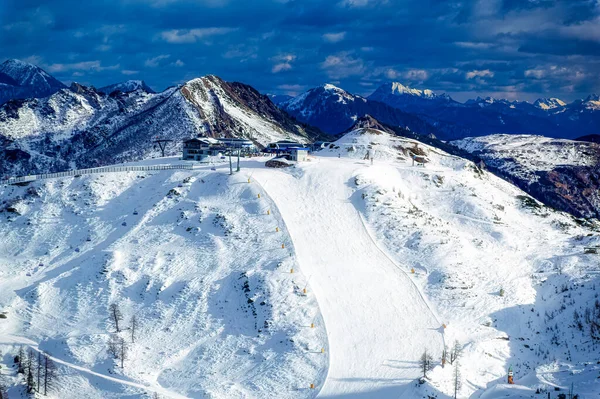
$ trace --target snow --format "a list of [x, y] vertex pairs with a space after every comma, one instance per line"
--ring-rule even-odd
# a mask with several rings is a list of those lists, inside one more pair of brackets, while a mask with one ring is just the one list
[[[63, 362], [64, 387], [55, 397], [144, 397], [145, 392], [158, 392], [167, 397], [303, 397], [388, 398], [453, 397], [453, 366], [440, 367], [441, 350], [457, 341], [463, 352], [459, 359], [462, 384], [458, 398], [540, 397], [534, 392], [574, 386], [583, 397], [598, 396], [597, 341], [590, 339], [587, 328], [577, 329], [572, 315], [596, 305], [599, 255], [584, 254], [584, 247], [600, 244], [600, 225], [593, 221], [585, 222], [544, 207], [511, 184], [477, 168], [474, 164], [422, 143], [371, 129], [356, 129], [306, 161], [285, 169], [265, 168], [266, 158], [242, 160], [242, 172], [229, 177], [227, 164], [187, 171], [118, 173], [34, 182], [38, 197], [26, 187], [0, 187], [0, 197], [20, 213], [0, 212], [0, 311], [7, 311], [8, 319], [0, 319], [0, 351], [13, 354], [19, 342], [38, 346]], [[122, 371], [105, 352], [107, 334], [106, 307], [116, 299], [127, 316], [137, 314], [142, 322], [139, 336]], [[543, 139], [519, 137], [502, 145], [498, 137], [466, 141], [469, 146], [504, 145], [508, 148]], [[433, 356], [435, 367], [420, 385], [418, 360], [426, 348]], [[506, 385], [506, 369], [514, 366], [516, 385]], [[182, 162], [167, 158], [141, 161], [140, 165]], [[413, 154], [427, 159], [424, 166], [412, 165]], [[550, 153], [537, 156], [552, 162]]]
[[308, 275], [322, 310], [330, 345], [330, 365], [327, 381], [321, 392], [322, 397], [369, 397], [388, 398], [397, 397], [418, 375], [418, 368], [414, 367], [424, 348], [431, 347], [436, 356], [443, 346], [442, 327], [408, 275], [376, 245], [356, 208], [359, 198], [353, 194], [352, 181], [357, 165], [353, 162], [340, 162], [319, 158], [319, 162], [302, 167], [300, 175], [290, 174], [280, 170], [258, 170], [253, 174], [277, 204], [288, 227], [302, 271]]
[[557, 98], [543, 98], [536, 100], [533, 105], [538, 108], [542, 109], [543, 110], [552, 110], [554, 109], [563, 107], [567, 105], [565, 102]]
[[114, 84], [103, 87], [98, 90], [104, 93], [109, 94], [117, 90], [125, 93], [130, 92], [137, 90], [143, 90], [152, 93], [153, 91], [148, 87], [144, 81], [140, 80], [127, 80], [127, 81]]
[[[34, 182], [40, 197], [26, 195], [26, 187], [2, 187], [2, 198], [22, 197], [27, 207], [20, 216], [3, 214], [0, 230], [5, 238], [1, 244], [0, 309], [8, 312], [7, 320], [0, 320], [0, 350], [7, 354], [16, 350], [12, 343], [29, 342], [68, 365], [62, 368], [64, 385], [72, 389], [54, 393], [59, 398], [143, 396], [152, 390], [168, 397], [311, 397], [310, 383], [321, 385], [327, 369], [328, 347], [319, 309], [310, 284], [293, 256], [293, 244], [287, 240], [285, 225], [263, 191], [244, 176], [227, 177], [225, 165], [212, 172], [208, 166], [197, 171], [118, 173]], [[140, 320], [140, 332], [124, 370], [114, 366], [105, 349], [111, 327], [106, 324], [106, 308], [112, 301], [120, 302], [127, 319], [135, 313]], [[323, 346], [326, 353], [314, 353]]]
[[432, 90], [426, 89], [422, 90], [410, 88], [405, 86], [398, 82], [392, 82], [389, 88], [392, 94], [399, 95], [406, 94], [419, 97], [428, 98], [433, 98], [437, 97]]
[[489, 164], [536, 182], [539, 177], [535, 171], [549, 171], [554, 169], [558, 166], [592, 166], [596, 164], [598, 155], [588, 143], [563, 139], [554, 139], [542, 136], [532, 135], [519, 135], [498, 134], [453, 141], [452, 144], [467, 151], [480, 156]]
[[332, 84], [325, 84], [322, 86], [313, 88], [281, 104], [284, 109], [291, 110], [299, 110], [306, 117], [310, 117], [315, 111], [312, 110], [325, 107], [325, 104], [330, 101], [337, 103], [346, 104], [358, 101], [366, 102], [365, 98], [351, 94], [344, 90]]

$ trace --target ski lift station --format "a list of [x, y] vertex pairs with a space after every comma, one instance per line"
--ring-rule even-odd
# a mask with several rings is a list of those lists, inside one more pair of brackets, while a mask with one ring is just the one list
[[264, 151], [266, 152], [277, 153], [277, 154], [282, 153], [287, 153], [292, 148], [303, 148], [303, 145], [300, 143], [292, 141], [282, 140], [268, 144]]
[[218, 140], [211, 138], [205, 137], [203, 138], [193, 138], [183, 142], [183, 160], [201, 161], [210, 156], [217, 156], [225, 152], [226, 148]]
[[241, 138], [218, 138], [217, 141], [229, 150], [240, 150], [242, 154], [246, 154], [253, 153], [257, 152], [257, 148], [254, 143], [250, 140]]
[[208, 137], [201, 137], [199, 138], [193, 138], [183, 142], [183, 160], [203, 161], [210, 156], [221, 156], [231, 151], [235, 152], [240, 151], [241, 155], [253, 153], [258, 150], [252, 141], [246, 139], [234, 138], [220, 138], [216, 139]]

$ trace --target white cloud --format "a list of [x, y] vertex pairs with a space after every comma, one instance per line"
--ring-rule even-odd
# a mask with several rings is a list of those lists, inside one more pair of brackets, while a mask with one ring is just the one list
[[404, 71], [399, 71], [393, 68], [386, 68], [382, 70], [376, 70], [374, 74], [376, 75], [383, 74], [388, 79], [392, 80], [401, 78], [406, 80], [415, 81], [424, 81], [429, 78], [429, 74], [426, 70], [418, 69], [412, 69]]
[[277, 64], [272, 67], [272, 71], [273, 73], [277, 73], [283, 71], [290, 70], [292, 69], [292, 65], [288, 63], [280, 63], [278, 64]]
[[328, 56], [321, 64], [321, 69], [325, 70], [330, 78], [335, 79], [339, 79], [364, 73], [365, 69], [363, 60], [359, 58], [353, 58], [349, 53], [340, 53]]
[[272, 73], [278, 73], [283, 71], [292, 70], [292, 63], [297, 57], [293, 54], [281, 54], [270, 59], [276, 63], [272, 68]]
[[385, 76], [389, 79], [395, 79], [399, 77], [400, 75], [400, 73], [394, 69], [393, 68], [389, 68], [384, 72]]
[[133, 70], [123, 70], [120, 72], [124, 75], [134, 75], [139, 73], [139, 71]]
[[338, 5], [352, 8], [356, 8], [370, 6], [379, 5], [388, 3], [388, 0], [342, 0]]
[[222, 35], [235, 31], [237, 29], [229, 28], [221, 28], [214, 27], [210, 28], [199, 28], [187, 30], [182, 30], [176, 29], [162, 32], [161, 35], [162, 39], [170, 43], [193, 43], [199, 40], [206, 39], [213, 36]]
[[474, 70], [466, 73], [466, 79], [470, 80], [471, 79], [475, 78], [494, 77], [494, 73], [488, 69], [484, 69], [486, 70]]
[[335, 33], [326, 33], [322, 35], [323, 39], [327, 42], [332, 43], [336, 43], [341, 41], [345, 39], [346, 32], [339, 32]]
[[425, 81], [429, 78], [429, 74], [427, 71], [423, 70], [416, 69], [412, 69], [405, 72], [404, 76], [406, 79], [413, 80]]
[[184, 66], [185, 64], [184, 62], [179, 59], [177, 59], [174, 64], [175, 66], [180, 67]]
[[525, 74], [526, 77], [532, 77], [538, 79], [543, 79], [541, 78], [545, 77], [546, 73], [544, 70], [538, 69], [528, 69], [530, 70], [526, 70], [524, 74]]
[[100, 61], [94, 60], [96, 61], [88, 61], [75, 63], [65, 64], [58, 63], [49, 65], [45, 67], [50, 73], [63, 72], [74, 70], [85, 71], [94, 71], [115, 70], [120, 68], [119, 64], [111, 66], [103, 67]]
[[479, 42], [455, 42], [454, 44], [459, 47], [463, 48], [474, 49], [487, 49], [489, 48], [493, 45], [489, 43]]
[[149, 59], [146, 60], [144, 64], [146, 67], [150, 67], [155, 68], [153, 67], [158, 67], [161, 60], [167, 59], [171, 56], [169, 55], [160, 55], [153, 58]]

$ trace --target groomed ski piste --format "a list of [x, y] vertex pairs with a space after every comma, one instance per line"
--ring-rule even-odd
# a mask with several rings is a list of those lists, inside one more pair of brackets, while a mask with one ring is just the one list
[[[583, 250], [597, 243], [599, 226], [544, 207], [510, 184], [462, 160], [413, 140], [395, 137], [370, 129], [359, 129], [304, 162], [283, 170], [264, 167], [265, 159], [242, 160], [242, 170], [229, 177], [229, 164], [206, 166], [192, 171], [126, 172], [39, 181], [26, 186], [0, 186], [4, 210], [0, 227], [0, 309], [8, 318], [0, 320], [0, 360], [12, 393], [23, 391], [11, 362], [20, 344], [48, 351], [60, 365], [60, 387], [51, 393], [57, 398], [143, 398], [156, 393], [161, 397], [218, 398], [244, 397], [253, 398], [391, 398], [454, 397], [455, 365], [460, 370], [459, 398], [510, 398], [539, 397], [535, 390], [557, 396], [573, 383], [581, 397], [597, 396], [600, 391], [595, 355], [600, 347], [587, 331], [573, 325], [573, 313], [595, 306], [598, 257]], [[106, 343], [114, 331], [106, 312], [110, 303], [119, 303], [126, 319], [136, 314], [141, 323], [124, 368], [107, 354]], [[444, 343], [450, 351], [456, 341], [462, 351], [457, 362], [441, 367]], [[433, 367], [422, 385], [419, 360], [425, 349], [433, 356]], [[130, 165], [177, 164], [176, 157], [142, 161]], [[516, 385], [505, 384], [508, 366], [514, 368]], [[425, 165], [412, 165], [412, 152], [427, 158]]]

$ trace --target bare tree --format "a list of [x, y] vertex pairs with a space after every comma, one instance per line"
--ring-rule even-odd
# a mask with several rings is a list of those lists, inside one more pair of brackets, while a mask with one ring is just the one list
[[107, 350], [110, 355], [113, 356], [114, 359], [118, 359], [119, 353], [119, 337], [115, 334], [111, 335], [111, 336], [109, 341]]
[[25, 362], [25, 352], [22, 345], [21, 347], [20, 345], [18, 353], [14, 360], [15, 362], [18, 366], [18, 373], [23, 374], [25, 374], [24, 366]]
[[427, 349], [425, 349], [422, 355], [420, 360], [420, 364], [423, 374], [423, 378], [427, 378], [427, 372], [431, 370], [433, 367], [433, 360], [432, 356], [428, 353]]
[[37, 358], [36, 367], [37, 387], [37, 391], [40, 392], [41, 386], [41, 377], [43, 365], [42, 353], [38, 351]]
[[44, 395], [47, 395], [47, 392], [53, 388], [55, 380], [57, 375], [56, 371], [56, 367], [49, 355], [45, 353], [43, 356], [43, 379]]
[[130, 329], [131, 331], [131, 342], [134, 343], [135, 341], [135, 337], [138, 327], [138, 323], [137, 316], [133, 315], [131, 319], [131, 325]]
[[454, 372], [454, 399], [457, 399], [457, 394], [460, 389], [462, 385], [461, 380], [461, 376], [459, 368], [459, 363], [460, 362], [456, 361]]
[[450, 364], [454, 364], [455, 361], [460, 357], [462, 350], [462, 348], [458, 340], [456, 340], [450, 354]]
[[109, 354], [113, 356], [113, 358], [120, 361], [122, 369], [124, 366], [124, 361], [127, 359], [128, 347], [125, 339], [115, 334], [113, 334], [110, 339], [108, 343], [108, 348], [107, 350]]
[[30, 348], [27, 352], [27, 357], [25, 365], [26, 376], [27, 392], [30, 393], [34, 392], [35, 388], [35, 381], [34, 374], [36, 366], [35, 363], [36, 355], [34, 350]]
[[119, 341], [119, 357], [121, 361], [121, 368], [124, 368], [124, 362], [127, 357], [128, 347], [124, 338], [120, 338]]
[[120, 332], [119, 322], [122, 321], [123, 317], [122, 313], [119, 308], [119, 307], [116, 303], [112, 303], [109, 307], [109, 316], [111, 321], [115, 327], [117, 333]]

